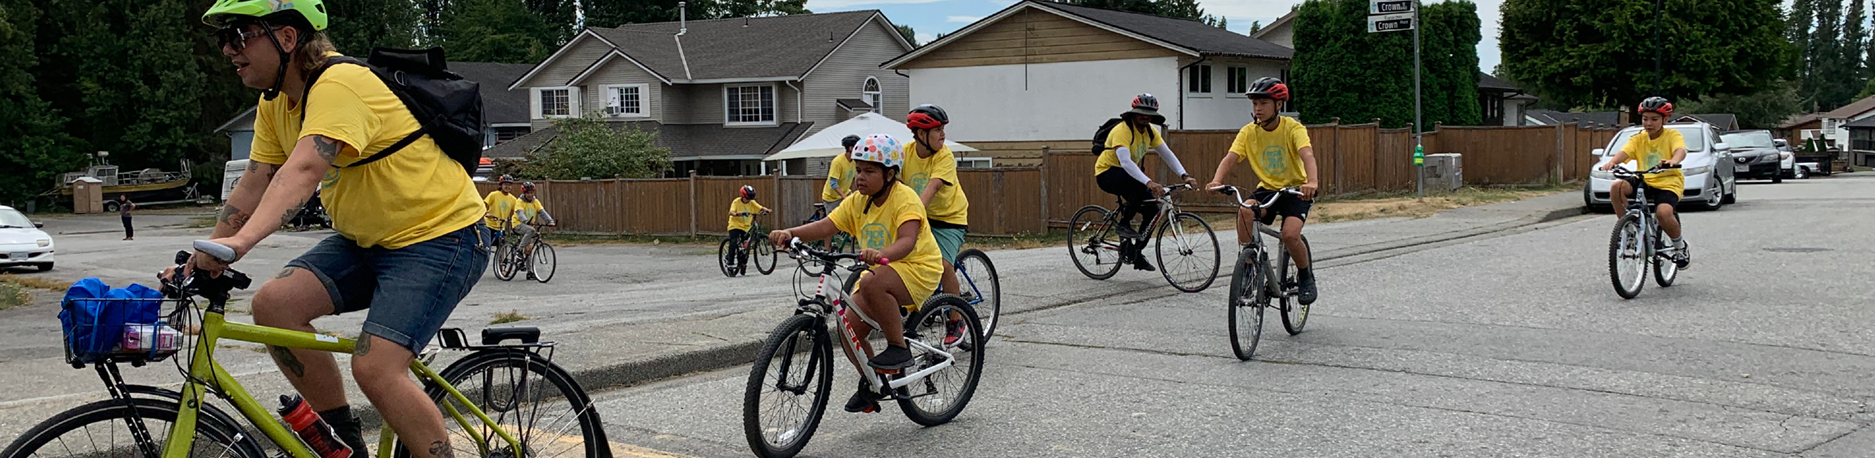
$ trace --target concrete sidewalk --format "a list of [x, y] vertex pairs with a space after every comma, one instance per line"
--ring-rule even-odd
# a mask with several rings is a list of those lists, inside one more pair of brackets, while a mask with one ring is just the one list
[[[546, 338], [560, 343], [554, 361], [571, 371], [590, 392], [626, 386], [675, 376], [747, 364], [769, 331], [792, 313], [794, 263], [783, 256], [774, 276], [734, 279], [702, 270], [713, 254], [690, 248], [632, 248], [632, 253], [608, 258], [606, 265], [580, 266], [582, 270], [626, 269], [680, 265], [693, 270], [652, 278], [604, 277], [613, 291], [503, 292], [520, 284], [484, 281], [448, 325], [465, 327], [475, 340], [486, 315], [522, 302], [549, 303], [564, 311], [554, 318], [518, 323], [543, 327]], [[1563, 193], [1527, 200], [1451, 210], [1421, 219], [1396, 218], [1312, 225], [1306, 229], [1321, 269], [1402, 254], [1583, 214], [1579, 194]], [[1060, 246], [991, 252], [1002, 283], [1004, 323], [1019, 323], [1032, 312], [1094, 301], [1141, 301], [1179, 295], [1160, 274], [1127, 270], [1106, 281], [1089, 280], [1076, 270]], [[27, 354], [0, 352], [0, 381], [33, 385], [23, 393], [0, 397], [0, 437], [12, 437], [59, 410], [105, 397], [93, 371], [56, 367], [42, 349]], [[259, 348], [224, 344], [229, 350], [216, 355], [261, 400], [291, 390]], [[180, 378], [166, 361], [157, 367], [125, 371], [129, 381], [173, 387]], [[1217, 233], [1225, 258], [1234, 252], [1232, 231]], [[362, 316], [327, 318], [342, 325], [320, 328], [353, 329]], [[560, 253], [562, 275], [571, 273], [568, 258], [574, 249]], [[1230, 269], [1226, 265], [1211, 288], [1224, 288]], [[58, 333], [55, 319], [48, 330], [37, 324], [31, 332]], [[351, 387], [353, 405], [365, 406], [364, 397]], [[435, 365], [439, 370], [458, 355], [446, 354]], [[341, 367], [348, 365], [347, 355], [339, 355]]]

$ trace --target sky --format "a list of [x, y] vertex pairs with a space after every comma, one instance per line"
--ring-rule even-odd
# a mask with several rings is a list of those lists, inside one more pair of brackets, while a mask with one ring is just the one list
[[[1017, 2], [1019, 0], [807, 0], [806, 7], [815, 12], [833, 12], [876, 9], [881, 10], [893, 23], [913, 26], [920, 43], [929, 43], [937, 34], [952, 32]], [[1289, 11], [1292, 6], [1300, 4], [1302, 0], [1200, 0], [1200, 5], [1207, 14], [1226, 17], [1229, 31], [1247, 34], [1254, 20], [1267, 24]], [[1484, 37], [1478, 48], [1481, 70], [1488, 72], [1500, 62], [1497, 38], [1501, 0], [1474, 0], [1478, 6]]]

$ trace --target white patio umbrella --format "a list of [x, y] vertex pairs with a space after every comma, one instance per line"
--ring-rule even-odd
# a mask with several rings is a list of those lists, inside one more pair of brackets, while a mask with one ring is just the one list
[[[785, 149], [765, 158], [764, 161], [776, 161], [805, 158], [831, 157], [841, 154], [845, 151], [840, 140], [849, 135], [857, 135], [861, 137], [877, 133], [890, 134], [904, 144], [913, 141], [911, 131], [903, 123], [874, 113], [863, 113], [853, 118], [826, 128], [812, 135], [802, 139]], [[978, 150], [968, 146], [947, 140], [945, 144], [953, 153], [974, 152]]]

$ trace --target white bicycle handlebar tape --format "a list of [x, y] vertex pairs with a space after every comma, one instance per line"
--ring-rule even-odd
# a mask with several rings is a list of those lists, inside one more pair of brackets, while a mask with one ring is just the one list
[[208, 254], [218, 260], [225, 263], [233, 263], [236, 259], [236, 253], [232, 248], [218, 243], [207, 240], [195, 240], [193, 243], [193, 248], [198, 251]]

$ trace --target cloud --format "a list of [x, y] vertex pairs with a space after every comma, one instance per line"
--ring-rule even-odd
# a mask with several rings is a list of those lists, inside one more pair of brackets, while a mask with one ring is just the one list
[[930, 33], [919, 32], [914, 35], [915, 38], [919, 44], [927, 44], [933, 42], [938, 38], [934, 34]]
[[983, 18], [979, 16], [947, 16], [947, 22], [954, 23], [963, 23], [967, 24], [977, 22]]
[[855, 6], [866, 5], [909, 4], [923, 4], [940, 2], [945, 0], [810, 0], [806, 5], [806, 7], [817, 12], [823, 10], [834, 11]]

